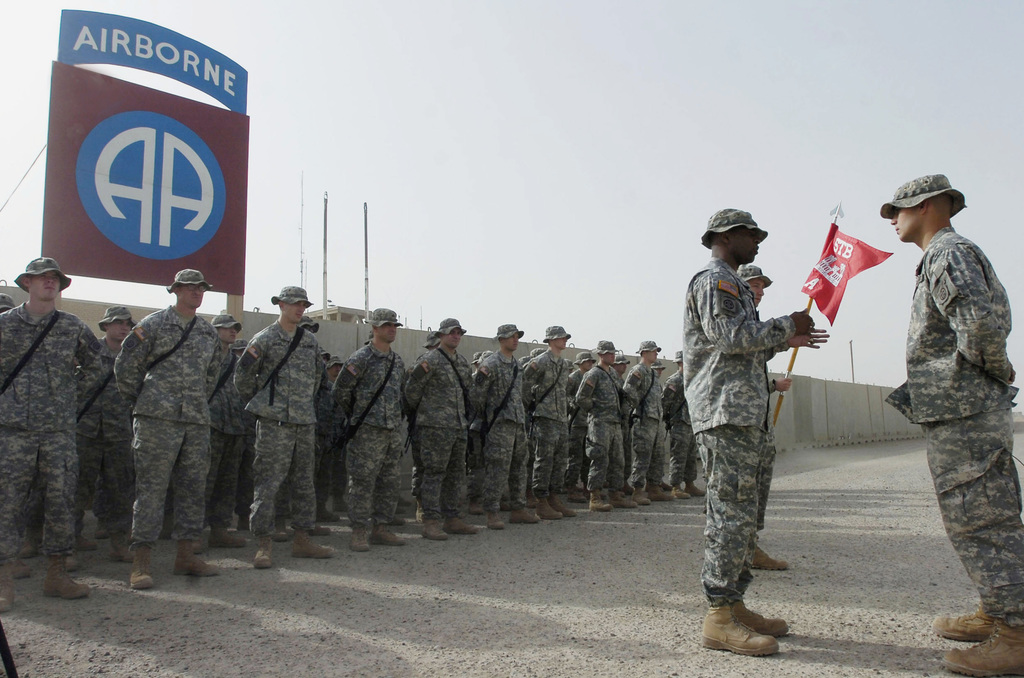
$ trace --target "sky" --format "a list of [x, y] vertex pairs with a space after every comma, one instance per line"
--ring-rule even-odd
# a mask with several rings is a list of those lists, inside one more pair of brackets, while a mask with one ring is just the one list
[[[669, 358], [680, 348], [686, 284], [710, 257], [699, 241], [711, 214], [724, 207], [745, 209], [768, 234], [756, 261], [774, 281], [761, 306], [761, 317], [786, 315], [807, 305], [801, 287], [821, 251], [834, 205], [843, 201], [842, 231], [895, 255], [851, 281], [827, 346], [798, 354], [796, 374], [850, 381], [852, 347], [855, 381], [894, 386], [905, 380], [905, 341], [919, 248], [899, 241], [878, 210], [907, 179], [944, 172], [969, 206], [952, 223], [986, 251], [1008, 292], [1014, 312], [1024, 303], [1024, 282], [1016, 275], [1021, 219], [1011, 210], [1024, 180], [1024, 101], [1018, 44], [1024, 25], [1024, 4], [1017, 2], [749, 2], [457, 1], [331, 2], [113, 1], [71, 6], [38, 0], [7, 8], [0, 50], [5, 95], [0, 114], [0, 201], [7, 199], [46, 141], [51, 62], [56, 58], [61, 8], [121, 14], [167, 27], [218, 50], [248, 70], [250, 127], [245, 309], [264, 308], [284, 285], [299, 284], [303, 251], [310, 299], [322, 300], [323, 198], [328, 192], [328, 298], [340, 306], [363, 307], [363, 202], [369, 205], [370, 306], [392, 307], [413, 327], [434, 327], [445, 317], [457, 317], [472, 335], [492, 335], [499, 323], [514, 322], [536, 341], [550, 324], [564, 325], [578, 348], [608, 338], [631, 354], [645, 338], [657, 341]], [[0, 278], [10, 281], [40, 252], [45, 160], [40, 159], [0, 215]], [[170, 301], [163, 287], [78, 278], [65, 296], [161, 307]], [[103, 66], [96, 69], [207, 102], [205, 95], [161, 78]], [[1024, 340], [1018, 331], [1008, 341], [1011, 362], [1024, 363]], [[215, 314], [225, 307], [224, 294], [209, 293], [201, 311]], [[782, 372], [789, 358], [783, 353], [769, 367]]]

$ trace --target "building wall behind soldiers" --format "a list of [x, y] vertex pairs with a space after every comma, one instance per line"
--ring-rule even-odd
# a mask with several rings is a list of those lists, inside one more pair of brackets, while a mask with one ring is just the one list
[[[801, 447], [887, 441], [922, 436], [920, 427], [909, 422], [884, 401], [892, 387], [831, 381], [795, 375], [793, 388], [786, 396], [775, 431], [776, 446], [780, 451]], [[345, 359], [370, 338], [370, 327], [364, 324], [321, 320], [317, 339], [322, 348]], [[98, 323], [107, 307], [118, 301], [102, 302], [62, 299], [59, 307], [80, 317], [99, 336]], [[408, 366], [421, 354], [428, 331], [402, 327], [393, 346]], [[278, 318], [275, 307], [272, 313], [245, 311], [240, 337], [248, 339]], [[475, 351], [498, 350], [497, 341], [491, 337], [466, 334], [458, 350], [469, 359]], [[522, 341], [516, 353], [517, 358], [526, 355], [535, 347], [547, 348], [543, 343]], [[0, 287], [0, 291], [8, 293], [20, 304], [28, 295], [16, 287]], [[676, 368], [669, 355], [662, 355], [666, 367], [661, 380], [663, 384]], [[158, 309], [129, 306], [136, 321]], [[572, 361], [578, 352], [593, 348], [568, 346], [562, 356]], [[481, 333], [487, 328], [469, 327], [470, 331]], [[638, 362], [637, 356], [629, 356], [631, 366]], [[777, 396], [773, 395], [771, 403], [773, 413]], [[168, 294], [168, 305], [174, 299]], [[202, 314], [209, 320], [213, 315]]]

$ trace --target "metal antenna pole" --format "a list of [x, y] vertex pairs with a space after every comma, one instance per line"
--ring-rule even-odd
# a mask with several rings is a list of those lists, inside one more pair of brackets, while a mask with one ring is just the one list
[[855, 377], [854, 364], [854, 360], [853, 341], [852, 338], [849, 342], [850, 352], [851, 381], [851, 382], [856, 383]]
[[300, 222], [299, 226], [300, 244], [300, 284], [303, 288], [307, 288], [307, 278], [306, 263], [303, 240], [304, 194], [304, 171], [300, 175]]
[[367, 203], [364, 201], [364, 309], [366, 322], [369, 322], [370, 311], [369, 310], [369, 287], [368, 264], [368, 210]]
[[327, 319], [327, 255], [328, 231], [328, 222], [327, 218], [328, 208], [328, 194], [325, 190], [324, 195], [323, 250], [323, 298], [322, 315], [325, 320]]

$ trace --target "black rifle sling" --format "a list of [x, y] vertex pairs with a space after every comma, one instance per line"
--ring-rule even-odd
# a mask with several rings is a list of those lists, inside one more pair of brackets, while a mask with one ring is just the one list
[[363, 411], [358, 418], [355, 423], [349, 426], [348, 437], [350, 439], [354, 437], [357, 431], [385, 388], [389, 380], [392, 373], [395, 361], [395, 355], [392, 350], [391, 357], [388, 369], [382, 382]]
[[436, 350], [442, 354], [448, 361], [455, 375], [463, 394], [464, 407], [467, 420], [471, 420], [471, 408], [469, 394], [467, 389], [459, 374], [456, 363], [456, 360], [452, 358], [441, 348], [437, 348]]
[[564, 362], [560, 362], [559, 369], [554, 381], [534, 403], [532, 409], [535, 411], [537, 407], [541, 404], [559, 382], [562, 373], [564, 369]]
[[270, 393], [269, 404], [273, 405], [276, 388], [276, 380], [279, 373], [301, 341], [304, 331], [303, 327], [297, 327], [293, 338], [283, 358], [279, 362], [259, 390], [261, 391], [269, 385], [271, 389]]
[[176, 344], [168, 351], [156, 358], [146, 369], [147, 372], [151, 370], [176, 352], [185, 342], [189, 336], [199, 316], [193, 316], [182, 335]]
[[233, 373], [238, 357], [233, 354], [229, 364], [225, 369], [215, 387], [214, 391], [208, 399], [208, 403], [212, 403], [213, 399], [219, 391], [226, 383]]
[[113, 368], [108, 374], [103, 382], [90, 396], [78, 413], [76, 421], [80, 421], [83, 417], [90, 409], [101, 394], [106, 388], [114, 377]]
[[643, 396], [640, 400], [637, 407], [634, 411], [638, 413], [636, 417], [642, 419], [642, 418], [646, 411], [645, 405], [647, 396], [648, 396], [657, 378], [652, 369], [651, 372], [651, 381]]
[[0, 388], [0, 396], [7, 390], [41, 344], [50, 331], [56, 323], [60, 315], [60, 311], [54, 310], [53, 315], [45, 327], [27, 351], [22, 357], [5, 380]]
[[498, 416], [508, 403], [511, 394], [515, 386], [517, 376], [519, 367], [518, 362], [513, 357], [513, 365], [512, 376], [510, 385], [498, 407], [494, 411], [493, 415], [483, 432], [484, 437], [496, 421]]

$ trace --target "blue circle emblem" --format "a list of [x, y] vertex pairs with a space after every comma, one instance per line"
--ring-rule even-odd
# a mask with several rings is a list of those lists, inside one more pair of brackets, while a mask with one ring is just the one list
[[163, 260], [180, 258], [196, 252], [208, 243], [216, 233], [223, 218], [225, 206], [225, 184], [222, 172], [212, 151], [192, 130], [172, 118], [152, 112], [132, 111], [115, 115], [99, 123], [86, 137], [79, 152], [76, 165], [76, 179], [79, 196], [87, 214], [103, 235], [120, 248], [144, 258]]

